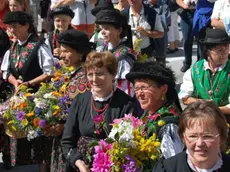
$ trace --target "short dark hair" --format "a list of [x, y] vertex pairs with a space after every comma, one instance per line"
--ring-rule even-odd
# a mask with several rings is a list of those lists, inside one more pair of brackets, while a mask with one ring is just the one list
[[116, 58], [111, 52], [107, 51], [105, 52], [93, 52], [89, 53], [86, 59], [84, 67], [85, 67], [85, 69], [86, 73], [88, 69], [96, 67], [100, 68], [105, 67], [111, 75], [115, 76], [117, 73], [118, 63]]
[[183, 140], [184, 133], [186, 129], [187, 128], [188, 128], [191, 120], [198, 119], [209, 119], [213, 120], [219, 132], [221, 140], [224, 144], [222, 146], [221, 144], [221, 149], [225, 149], [225, 143], [226, 143], [228, 136], [228, 127], [226, 119], [224, 115], [218, 107], [214, 103], [210, 101], [206, 101], [202, 100], [203, 101], [197, 101], [187, 106], [183, 112], [180, 116], [178, 133], [182, 140]]

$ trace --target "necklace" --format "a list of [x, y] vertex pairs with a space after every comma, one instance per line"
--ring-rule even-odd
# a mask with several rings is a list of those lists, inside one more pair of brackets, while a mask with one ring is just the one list
[[95, 111], [99, 113], [103, 113], [108, 107], [112, 99], [114, 92], [113, 90], [112, 95], [108, 103], [107, 103], [103, 109], [97, 109], [96, 104], [95, 106], [95, 102], [92, 95], [91, 99], [91, 102], [92, 106], [90, 107], [93, 107]]

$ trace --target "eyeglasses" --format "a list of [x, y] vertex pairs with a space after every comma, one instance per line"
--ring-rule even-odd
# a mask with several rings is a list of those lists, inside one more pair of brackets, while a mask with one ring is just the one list
[[154, 87], [154, 85], [149, 85], [151, 86], [146, 86], [134, 87], [134, 92], [137, 93], [139, 91], [144, 91], [148, 90], [152, 87]]
[[213, 134], [205, 134], [199, 135], [195, 133], [184, 133], [185, 138], [189, 141], [188, 142], [192, 143], [197, 142], [200, 137], [201, 137], [201, 139], [205, 142], [211, 142], [215, 141], [216, 138], [219, 137], [220, 134], [215, 134], [217, 135]]

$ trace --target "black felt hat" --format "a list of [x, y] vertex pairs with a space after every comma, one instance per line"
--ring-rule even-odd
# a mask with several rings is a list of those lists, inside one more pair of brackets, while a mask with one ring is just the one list
[[226, 44], [230, 43], [230, 38], [226, 32], [225, 30], [219, 29], [207, 29], [206, 32], [205, 38], [199, 41], [202, 43], [205, 44]]
[[60, 15], [66, 15], [71, 17], [72, 18], [73, 18], [75, 14], [74, 13], [69, 7], [65, 6], [63, 7], [59, 7], [55, 9], [50, 13], [50, 17], [53, 18], [55, 17], [53, 16]]
[[19, 11], [14, 11], [16, 12], [9, 12], [4, 15], [3, 20], [4, 23], [7, 24], [18, 22], [21, 23], [21, 22], [28, 23], [33, 23], [33, 19], [31, 15], [27, 13]]
[[105, 9], [107, 10], [102, 10], [96, 15], [96, 19], [95, 23], [98, 24], [110, 24], [118, 26], [121, 26], [122, 27], [124, 19], [124, 18], [121, 14], [119, 10], [113, 9], [114, 10]]
[[70, 29], [70, 30], [65, 31], [61, 33], [57, 36], [57, 41], [61, 44], [65, 44], [82, 53], [90, 51], [92, 46], [91, 45], [88, 38], [87, 34], [84, 34], [86, 33], [74, 29]]
[[162, 84], [167, 84], [169, 88], [170, 87], [174, 89], [176, 85], [176, 81], [174, 72], [168, 67], [163, 66], [157, 63], [158, 62], [154, 62], [150, 61], [152, 62], [135, 62], [130, 72], [126, 75], [126, 79], [131, 82], [134, 83], [134, 80], [137, 79], [149, 79]]
[[113, 3], [111, 1], [105, 0], [99, 0], [98, 4], [95, 8], [91, 10], [92, 15], [96, 16], [101, 10], [110, 9], [114, 9]]

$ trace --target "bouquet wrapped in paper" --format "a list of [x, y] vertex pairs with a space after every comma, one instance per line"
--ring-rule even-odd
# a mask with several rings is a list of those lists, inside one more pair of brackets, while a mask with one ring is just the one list
[[146, 172], [151, 170], [156, 162], [160, 156], [160, 150], [159, 152], [160, 143], [157, 139], [156, 133], [148, 138], [145, 133], [142, 121], [140, 119], [133, 117], [130, 113], [123, 118], [114, 120], [113, 127], [109, 135], [105, 140], [101, 140], [91, 144], [96, 144], [95, 148], [95, 154], [93, 155], [93, 159], [92, 172], [104, 172], [108, 171], [117, 172]]

